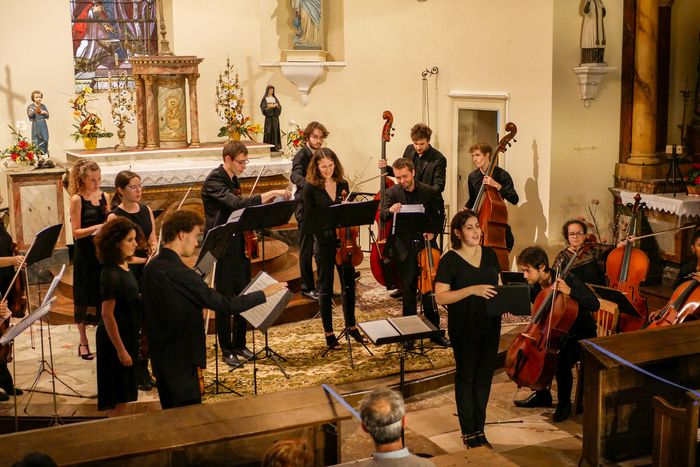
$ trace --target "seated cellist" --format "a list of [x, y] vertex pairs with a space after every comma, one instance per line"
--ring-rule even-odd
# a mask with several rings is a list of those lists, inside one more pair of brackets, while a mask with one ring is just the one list
[[[579, 340], [596, 336], [596, 324], [591, 313], [600, 308], [599, 301], [579, 278], [570, 272], [564, 279], [554, 277], [555, 271], [549, 267], [549, 261], [545, 251], [540, 246], [532, 246], [524, 249], [518, 256], [517, 263], [528, 283], [541, 288], [548, 287], [555, 279], [557, 291], [567, 295], [578, 303], [578, 314], [568, 333], [561, 338], [555, 371], [558, 401], [553, 417], [553, 422], [560, 422], [565, 420], [570, 416], [572, 407], [571, 398], [573, 383], [572, 368], [580, 358], [580, 351]], [[515, 405], [521, 407], [549, 407], [553, 401], [549, 389], [533, 392], [528, 398], [515, 401]]]

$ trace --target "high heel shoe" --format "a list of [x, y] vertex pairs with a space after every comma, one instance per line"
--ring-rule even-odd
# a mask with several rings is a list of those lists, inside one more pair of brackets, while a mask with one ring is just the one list
[[347, 328], [347, 333], [357, 342], [361, 344], [365, 344], [369, 342], [369, 339], [362, 335], [359, 330], [358, 328]]
[[[92, 360], [95, 358], [93, 353], [90, 351], [89, 344], [79, 344], [78, 352], [78, 356], [85, 360]], [[87, 349], [87, 353], [81, 353], [81, 348]]]
[[325, 338], [327, 346], [330, 350], [338, 350], [342, 349], [334, 333], [331, 335], [325, 335]]

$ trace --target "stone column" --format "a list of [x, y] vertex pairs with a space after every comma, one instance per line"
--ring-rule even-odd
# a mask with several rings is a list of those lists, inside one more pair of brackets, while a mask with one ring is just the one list
[[136, 89], [135, 97], [136, 101], [136, 112], [137, 134], [137, 149], [145, 149], [146, 118], [145, 105], [144, 84], [142, 75], [134, 75], [133, 77]]
[[187, 75], [189, 90], [190, 120], [191, 140], [189, 146], [192, 147], [199, 147], [200, 145], [199, 127], [198, 120], [198, 110], [197, 91], [196, 87], [197, 81], [200, 75], [197, 73]]
[[157, 77], [156, 75], [144, 75], [145, 85], [146, 115], [146, 149], [156, 149], [159, 147], [158, 140], [158, 115], [155, 92], [155, 84]]
[[659, 0], [638, 0], [637, 7], [635, 47], [635, 69], [633, 99], [631, 155], [627, 163], [637, 165], [655, 165], [661, 162], [656, 155], [657, 71], [657, 49], [659, 10]]

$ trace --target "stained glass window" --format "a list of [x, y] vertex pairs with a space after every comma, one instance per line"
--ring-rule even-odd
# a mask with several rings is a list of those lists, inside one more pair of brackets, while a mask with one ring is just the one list
[[72, 24], [72, 36], [76, 89], [88, 84], [96, 90], [107, 89], [107, 78], [109, 74], [120, 74], [124, 71], [131, 76], [130, 57], [137, 55], [152, 55], [157, 53], [156, 4], [155, 0], [70, 0]]

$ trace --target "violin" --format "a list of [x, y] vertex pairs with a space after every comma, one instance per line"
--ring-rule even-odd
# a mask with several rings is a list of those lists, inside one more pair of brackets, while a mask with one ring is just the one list
[[700, 319], [700, 289], [698, 280], [694, 278], [683, 283], [675, 289], [668, 303], [661, 309], [652, 314], [649, 319], [649, 323], [647, 329], [669, 326], [682, 323], [688, 320]]
[[434, 283], [437, 271], [438, 264], [441, 257], [441, 253], [439, 249], [432, 246], [429, 240], [425, 239], [424, 242], [425, 243], [424, 247], [418, 254], [418, 265], [421, 271], [419, 277], [420, 291], [422, 295], [434, 293]]
[[[625, 294], [640, 316], [631, 316], [627, 314], [620, 314], [618, 325], [618, 332], [623, 332], [641, 329], [647, 321], [648, 313], [646, 299], [639, 294], [639, 289], [641, 282], [645, 281], [649, 267], [649, 258], [642, 250], [633, 247], [633, 242], [628, 241], [624, 247], [619, 247], [610, 252], [606, 260], [606, 275], [609, 287], [614, 288]], [[629, 234], [634, 237], [636, 231], [636, 223], [637, 215], [645, 205], [641, 200], [641, 196], [637, 192], [634, 205], [629, 205], [632, 209], [632, 221]]]
[[[398, 287], [398, 276], [389, 259], [385, 256], [384, 251], [387, 239], [391, 231], [391, 220], [383, 220], [381, 216], [381, 208], [385, 195], [386, 189], [394, 185], [394, 182], [386, 176], [386, 168], [381, 168], [380, 188], [374, 199], [380, 201], [375, 220], [377, 224], [377, 236], [371, 243], [370, 264], [372, 273], [376, 281], [390, 290]], [[392, 134], [393, 116], [391, 112], [387, 110], [381, 115], [385, 122], [382, 128], [382, 134], [381, 159], [386, 161], [386, 145], [391, 139]]]
[[[359, 235], [359, 227], [355, 226], [351, 227], [336, 228], [336, 235], [340, 242], [336, 252], [335, 263], [340, 266], [344, 264], [356, 267], [360, 265], [364, 258], [362, 250], [357, 242]], [[348, 194], [346, 190], [342, 190], [341, 195], [345, 203], [347, 200]]]
[[[257, 236], [254, 232], [250, 231], [244, 232], [245, 253], [248, 258], [252, 260], [258, 258], [259, 254], [258, 245], [258, 240]], [[242, 192], [240, 188], [236, 188], [233, 193], [235, 195], [240, 197]]]
[[[508, 220], [507, 209], [504, 201], [496, 188], [489, 185], [482, 184], [475, 199], [472, 210], [478, 214], [479, 222], [483, 234], [482, 245], [491, 247], [496, 252], [500, 267], [505, 271], [510, 269], [508, 254], [508, 249], [506, 245], [506, 232]], [[485, 175], [491, 177], [497, 164], [499, 152], [504, 154], [517, 132], [517, 127], [513, 122], [507, 122], [505, 129], [508, 133], [500, 141], [491, 159]]]
[[[543, 288], [535, 300], [532, 321], [526, 330], [518, 335], [511, 344], [506, 355], [505, 367], [507, 375], [520, 387], [528, 387], [535, 390], [545, 389], [550, 385], [553, 378], [562, 337], [569, 332], [578, 315], [578, 303], [566, 295], [558, 292], [554, 286], [550, 285]], [[581, 248], [571, 258], [558, 278], [566, 277], [579, 254], [585, 248]]]
[[[26, 292], [26, 286], [25, 277], [19, 269], [16, 273], [3, 301], [7, 300], [8, 308], [11, 312], [11, 317], [21, 318], [25, 316], [27, 303]], [[0, 361], [12, 362], [12, 355], [13, 341], [3, 346], [0, 346]], [[0, 320], [0, 337], [10, 328], [10, 319]], [[14, 255], [19, 255], [17, 244], [13, 242], [12, 247]]]

